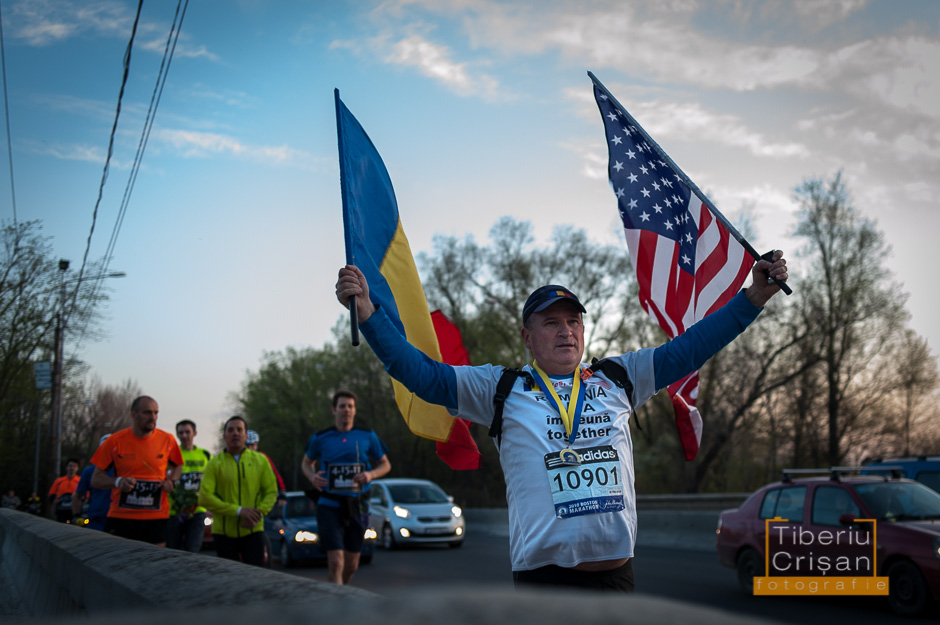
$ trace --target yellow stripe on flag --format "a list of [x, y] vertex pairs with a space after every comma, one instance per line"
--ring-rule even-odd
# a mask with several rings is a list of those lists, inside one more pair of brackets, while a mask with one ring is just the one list
[[[438, 342], [431, 319], [428, 304], [419, 278], [414, 259], [400, 220], [395, 233], [388, 247], [380, 268], [382, 275], [386, 278], [396, 303], [407, 340], [418, 349], [439, 363], [442, 359]], [[417, 397], [396, 380], [392, 379], [397, 404], [410, 430], [417, 435], [437, 441], [448, 441], [455, 420], [443, 406], [430, 404]]]

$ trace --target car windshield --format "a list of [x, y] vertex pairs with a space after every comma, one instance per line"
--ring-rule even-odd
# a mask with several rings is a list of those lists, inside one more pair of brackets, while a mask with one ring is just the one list
[[449, 499], [437, 486], [425, 484], [399, 484], [395, 485], [389, 485], [389, 489], [391, 497], [396, 503], [405, 504], [448, 503]]
[[288, 499], [284, 507], [284, 516], [287, 518], [316, 516], [316, 510], [314, 502], [306, 496], [301, 497], [292, 497]]
[[878, 483], [860, 484], [854, 487], [878, 520], [896, 521], [940, 519], [940, 494], [917, 482], [901, 482], [887, 481]]

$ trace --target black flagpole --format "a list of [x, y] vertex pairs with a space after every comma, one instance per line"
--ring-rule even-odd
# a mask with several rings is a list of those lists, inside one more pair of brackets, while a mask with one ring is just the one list
[[[629, 122], [633, 126], [637, 129], [644, 139], [671, 168], [680, 176], [682, 180], [691, 190], [708, 208], [716, 218], [756, 261], [761, 259], [762, 257], [703, 193], [681, 169], [650, 136], [595, 76], [592, 72], [588, 71], [588, 75], [594, 84], [617, 108]], [[784, 282], [774, 278], [774, 282], [789, 296], [792, 292], [791, 288]]]
[[[341, 102], [338, 89], [334, 89], [339, 157], [344, 225], [344, 236], [346, 247], [346, 264], [355, 266], [355, 258], [349, 238], [348, 207], [346, 188], [346, 175], [344, 161], [343, 138], [341, 116]], [[356, 303], [356, 295], [349, 298], [349, 309], [351, 329], [351, 344], [357, 347], [360, 343], [357, 308]]]

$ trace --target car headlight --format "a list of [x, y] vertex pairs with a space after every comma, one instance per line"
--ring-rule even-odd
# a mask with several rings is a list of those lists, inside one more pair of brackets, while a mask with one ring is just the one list
[[204, 520], [204, 525], [207, 526], [211, 526], [213, 523], [213, 518], [210, 516], [206, 516]]
[[460, 518], [462, 515], [462, 509], [458, 506], [454, 505], [451, 510], [452, 514], [455, 518]]
[[298, 531], [294, 536], [294, 540], [297, 542], [316, 542], [318, 539], [318, 535], [315, 533], [307, 531]]
[[940, 537], [935, 537], [933, 543], [933, 555], [938, 558], [940, 558]]
[[393, 511], [398, 518], [408, 519], [411, 515], [410, 511], [406, 508], [397, 505], [393, 507]]
[[368, 528], [364, 533], [364, 539], [367, 540], [375, 540], [377, 537], [377, 533], [374, 529], [370, 528]]

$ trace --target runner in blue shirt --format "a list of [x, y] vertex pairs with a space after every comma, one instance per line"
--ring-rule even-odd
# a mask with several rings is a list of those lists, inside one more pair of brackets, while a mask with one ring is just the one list
[[317, 509], [318, 528], [323, 548], [327, 554], [330, 582], [342, 585], [348, 584], [358, 568], [360, 553], [368, 525], [369, 507], [369, 482], [387, 474], [391, 469], [386, 447], [372, 430], [355, 427], [356, 397], [351, 391], [341, 390], [335, 393], [331, 404], [336, 425], [315, 433], [309, 440], [302, 463], [303, 473], [319, 493]]
[[[88, 528], [104, 531], [111, 500], [111, 489], [100, 489], [91, 487], [91, 478], [95, 469], [94, 465], [90, 465], [81, 472], [80, 480], [72, 499], [71, 505], [73, 514], [73, 518], [81, 513], [86, 494], [88, 493], [89, 503], [87, 511]], [[106, 434], [99, 439], [99, 446], [111, 435]], [[107, 473], [110, 477], [114, 478], [114, 471], [112, 467]]]

